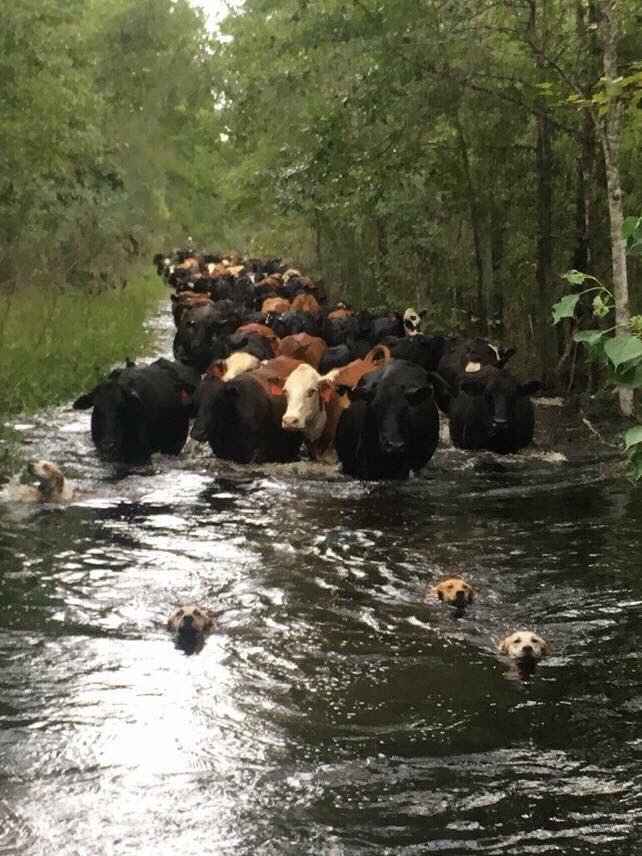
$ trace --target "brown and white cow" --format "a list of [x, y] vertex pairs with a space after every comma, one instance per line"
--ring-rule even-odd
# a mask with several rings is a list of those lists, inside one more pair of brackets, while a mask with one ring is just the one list
[[334, 444], [336, 429], [343, 407], [331, 380], [322, 376], [310, 365], [302, 363], [288, 376], [283, 385], [283, 394], [286, 398], [287, 408], [282, 419], [282, 427], [287, 431], [301, 431], [312, 457], [316, 460], [326, 463], [336, 463], [337, 459]]
[[327, 349], [327, 345], [325, 341], [319, 337], [313, 336], [307, 333], [300, 333], [287, 336], [280, 340], [278, 355], [288, 356], [292, 358], [301, 360], [318, 369], [321, 358]]

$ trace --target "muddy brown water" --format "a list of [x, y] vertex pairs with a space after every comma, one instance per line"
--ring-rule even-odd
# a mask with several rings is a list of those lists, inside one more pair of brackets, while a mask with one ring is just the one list
[[[122, 477], [97, 462], [88, 434], [89, 417], [62, 407], [14, 423], [20, 456], [57, 459], [83, 491], [78, 501], [66, 508], [0, 503], [0, 854], [194, 854], [359, 856], [363, 854], [636, 854], [642, 852], [640, 608], [642, 493], [624, 481], [611, 456], [588, 448], [563, 463], [552, 459], [544, 437], [538, 450], [501, 461], [442, 447], [423, 474], [404, 483], [362, 484], [312, 464], [251, 468], [211, 461], [204, 448], [188, 449], [179, 459], [159, 458], [150, 468]], [[552, 652], [528, 681], [512, 680], [494, 644], [507, 629], [531, 626], [552, 642]], [[174, 647], [163, 626], [174, 605], [193, 600], [217, 610], [215, 629], [200, 654], [189, 657]], [[449, 566], [461, 569], [477, 589], [476, 603], [462, 617], [421, 595]], [[166, 307], [157, 322], [164, 343], [169, 325]]]

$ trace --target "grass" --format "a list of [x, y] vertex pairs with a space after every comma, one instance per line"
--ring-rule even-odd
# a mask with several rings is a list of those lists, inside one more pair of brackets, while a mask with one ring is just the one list
[[141, 353], [149, 343], [150, 334], [144, 329], [144, 323], [155, 301], [163, 297], [164, 290], [156, 273], [133, 278], [124, 289], [108, 290], [95, 296], [73, 289], [61, 289], [55, 293], [32, 287], [21, 290], [10, 296], [0, 293], [0, 413], [32, 412], [48, 405], [61, 403], [90, 388], [113, 364]]

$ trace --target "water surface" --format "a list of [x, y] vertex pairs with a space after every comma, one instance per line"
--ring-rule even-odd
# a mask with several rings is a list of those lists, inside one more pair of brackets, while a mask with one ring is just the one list
[[[405, 483], [360, 484], [311, 463], [247, 469], [211, 460], [200, 446], [124, 478], [98, 463], [88, 436], [89, 415], [58, 408], [17, 423], [20, 456], [59, 460], [83, 491], [71, 508], [0, 505], [0, 854], [192, 854], [360, 856], [364, 854], [637, 854], [640, 850], [641, 787], [640, 593], [642, 494], [629, 486], [606, 457], [589, 452], [559, 464], [529, 453], [501, 464], [443, 447], [422, 475]], [[513, 680], [495, 650], [496, 639], [522, 624], [534, 628], [553, 643], [551, 655], [528, 681]], [[174, 647], [163, 626], [177, 604], [196, 601], [217, 611], [216, 626], [201, 653], [190, 657]], [[423, 596], [425, 588], [454, 566], [476, 586], [476, 601], [463, 618]]]

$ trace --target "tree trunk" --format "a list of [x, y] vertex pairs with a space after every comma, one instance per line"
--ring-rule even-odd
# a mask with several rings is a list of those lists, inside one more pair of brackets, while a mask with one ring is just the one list
[[454, 117], [466, 183], [474, 248], [475, 264], [477, 275], [476, 309], [479, 320], [479, 329], [482, 334], [487, 333], [487, 313], [486, 304], [485, 273], [482, 246], [482, 236], [483, 224], [478, 192], [474, 186], [468, 146], [463, 127], [458, 112]]
[[[608, 111], [605, 117], [596, 116], [596, 124], [604, 155], [606, 173], [611, 240], [613, 282], [615, 301], [616, 336], [626, 335], [629, 331], [630, 318], [626, 253], [626, 242], [622, 236], [623, 212], [623, 197], [619, 165], [622, 105], [620, 97], [616, 97], [611, 100]], [[610, 82], [618, 78], [617, 59], [617, 45], [619, 26], [617, 0], [602, 0], [601, 5], [602, 14], [601, 29], [603, 44], [604, 77]], [[620, 409], [624, 416], [631, 416], [633, 412], [633, 391], [622, 389], [619, 393]]]
[[[536, 211], [537, 223], [536, 246], [536, 272], [535, 333], [538, 352], [541, 357], [544, 384], [550, 384], [554, 377], [558, 358], [557, 333], [551, 322], [550, 309], [553, 302], [553, 247], [552, 224], [553, 191], [552, 176], [552, 126], [547, 110], [546, 99], [540, 95], [535, 101], [536, 125]], [[529, 0], [528, 40], [532, 48], [538, 72], [537, 77], [539, 84], [549, 82], [548, 60], [549, 22], [549, 0]]]

